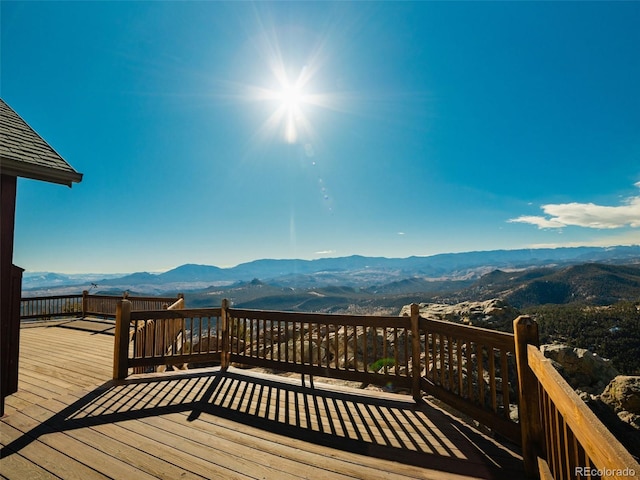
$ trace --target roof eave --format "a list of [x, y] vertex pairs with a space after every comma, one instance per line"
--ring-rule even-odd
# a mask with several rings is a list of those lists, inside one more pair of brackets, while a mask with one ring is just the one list
[[0, 172], [5, 175], [28, 178], [47, 182], [65, 185], [72, 187], [72, 183], [80, 183], [84, 175], [75, 171], [71, 171], [56, 169], [44, 166], [30, 164], [14, 160], [3, 156], [0, 160]]

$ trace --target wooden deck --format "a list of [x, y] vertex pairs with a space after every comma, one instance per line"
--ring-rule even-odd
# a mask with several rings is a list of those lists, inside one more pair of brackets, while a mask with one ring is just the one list
[[218, 368], [132, 376], [121, 382], [112, 382], [113, 337], [107, 323], [67, 324], [21, 329], [20, 391], [7, 398], [6, 414], [0, 423], [0, 474], [3, 478], [134, 479], [156, 478], [263, 479], [356, 479], [523, 479], [522, 457], [427, 401], [416, 405], [410, 397], [323, 384], [316, 380], [314, 387], [303, 386], [300, 380], [232, 368], [223, 373]]

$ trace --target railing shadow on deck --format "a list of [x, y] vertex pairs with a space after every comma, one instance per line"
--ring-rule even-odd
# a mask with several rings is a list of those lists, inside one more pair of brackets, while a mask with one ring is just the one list
[[219, 417], [287, 437], [349, 452], [396, 461], [430, 469], [487, 479], [516, 478], [522, 475], [522, 459], [445, 412], [427, 402], [416, 403], [399, 395], [398, 400], [368, 396], [357, 391], [350, 392], [317, 385], [312, 388], [278, 377], [269, 378], [234, 369], [224, 371], [215, 368], [195, 373], [145, 375], [120, 381], [111, 381], [87, 394], [3, 448], [0, 456], [4, 457], [20, 450], [45, 434], [176, 413], [185, 414], [184, 423], [190, 422], [194, 429], [207, 429], [201, 422], [216, 422], [212, 417]]

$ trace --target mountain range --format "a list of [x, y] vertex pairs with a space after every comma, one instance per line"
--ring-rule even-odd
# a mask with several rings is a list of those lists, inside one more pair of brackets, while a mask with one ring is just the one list
[[133, 294], [159, 294], [185, 292], [192, 306], [219, 304], [219, 299], [226, 297], [245, 307], [304, 310], [339, 310], [355, 304], [376, 308], [384, 304], [395, 306], [420, 300], [416, 296], [447, 302], [498, 297], [506, 298], [516, 306], [544, 303], [567, 303], [573, 301], [589, 301], [601, 304], [640, 295], [640, 246], [588, 247], [546, 249], [504, 250], [443, 254], [424, 257], [393, 258], [356, 256], [310, 260], [280, 260], [262, 259], [228, 268], [205, 265], [186, 264], [160, 274], [141, 272], [124, 275], [68, 275], [52, 273], [24, 273], [23, 294], [27, 296], [75, 293], [86, 288], [93, 293], [119, 294], [126, 290]]
[[640, 297], [640, 264], [630, 265], [613, 265], [598, 263], [588, 263], [567, 266], [534, 268], [519, 272], [495, 270], [475, 280], [446, 280], [435, 282], [426, 282], [418, 279], [391, 283], [386, 285], [370, 287], [326, 286], [318, 288], [293, 288], [274, 285], [255, 280], [226, 287], [214, 287], [185, 294], [186, 303], [194, 307], [219, 305], [222, 298], [228, 298], [236, 307], [278, 310], [338, 313], [366, 313], [397, 314], [402, 306], [412, 303], [440, 303], [453, 304], [468, 301], [481, 301], [498, 298], [519, 309], [546, 304], [565, 304], [576, 303], [596, 305], [607, 305], [622, 301], [638, 301]]

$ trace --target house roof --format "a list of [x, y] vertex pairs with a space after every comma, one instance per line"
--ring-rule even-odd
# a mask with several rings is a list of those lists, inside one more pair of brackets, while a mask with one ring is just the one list
[[73, 182], [79, 183], [82, 179], [82, 174], [77, 172], [4, 101], [0, 98], [0, 171], [4, 175], [28, 178], [71, 186]]

